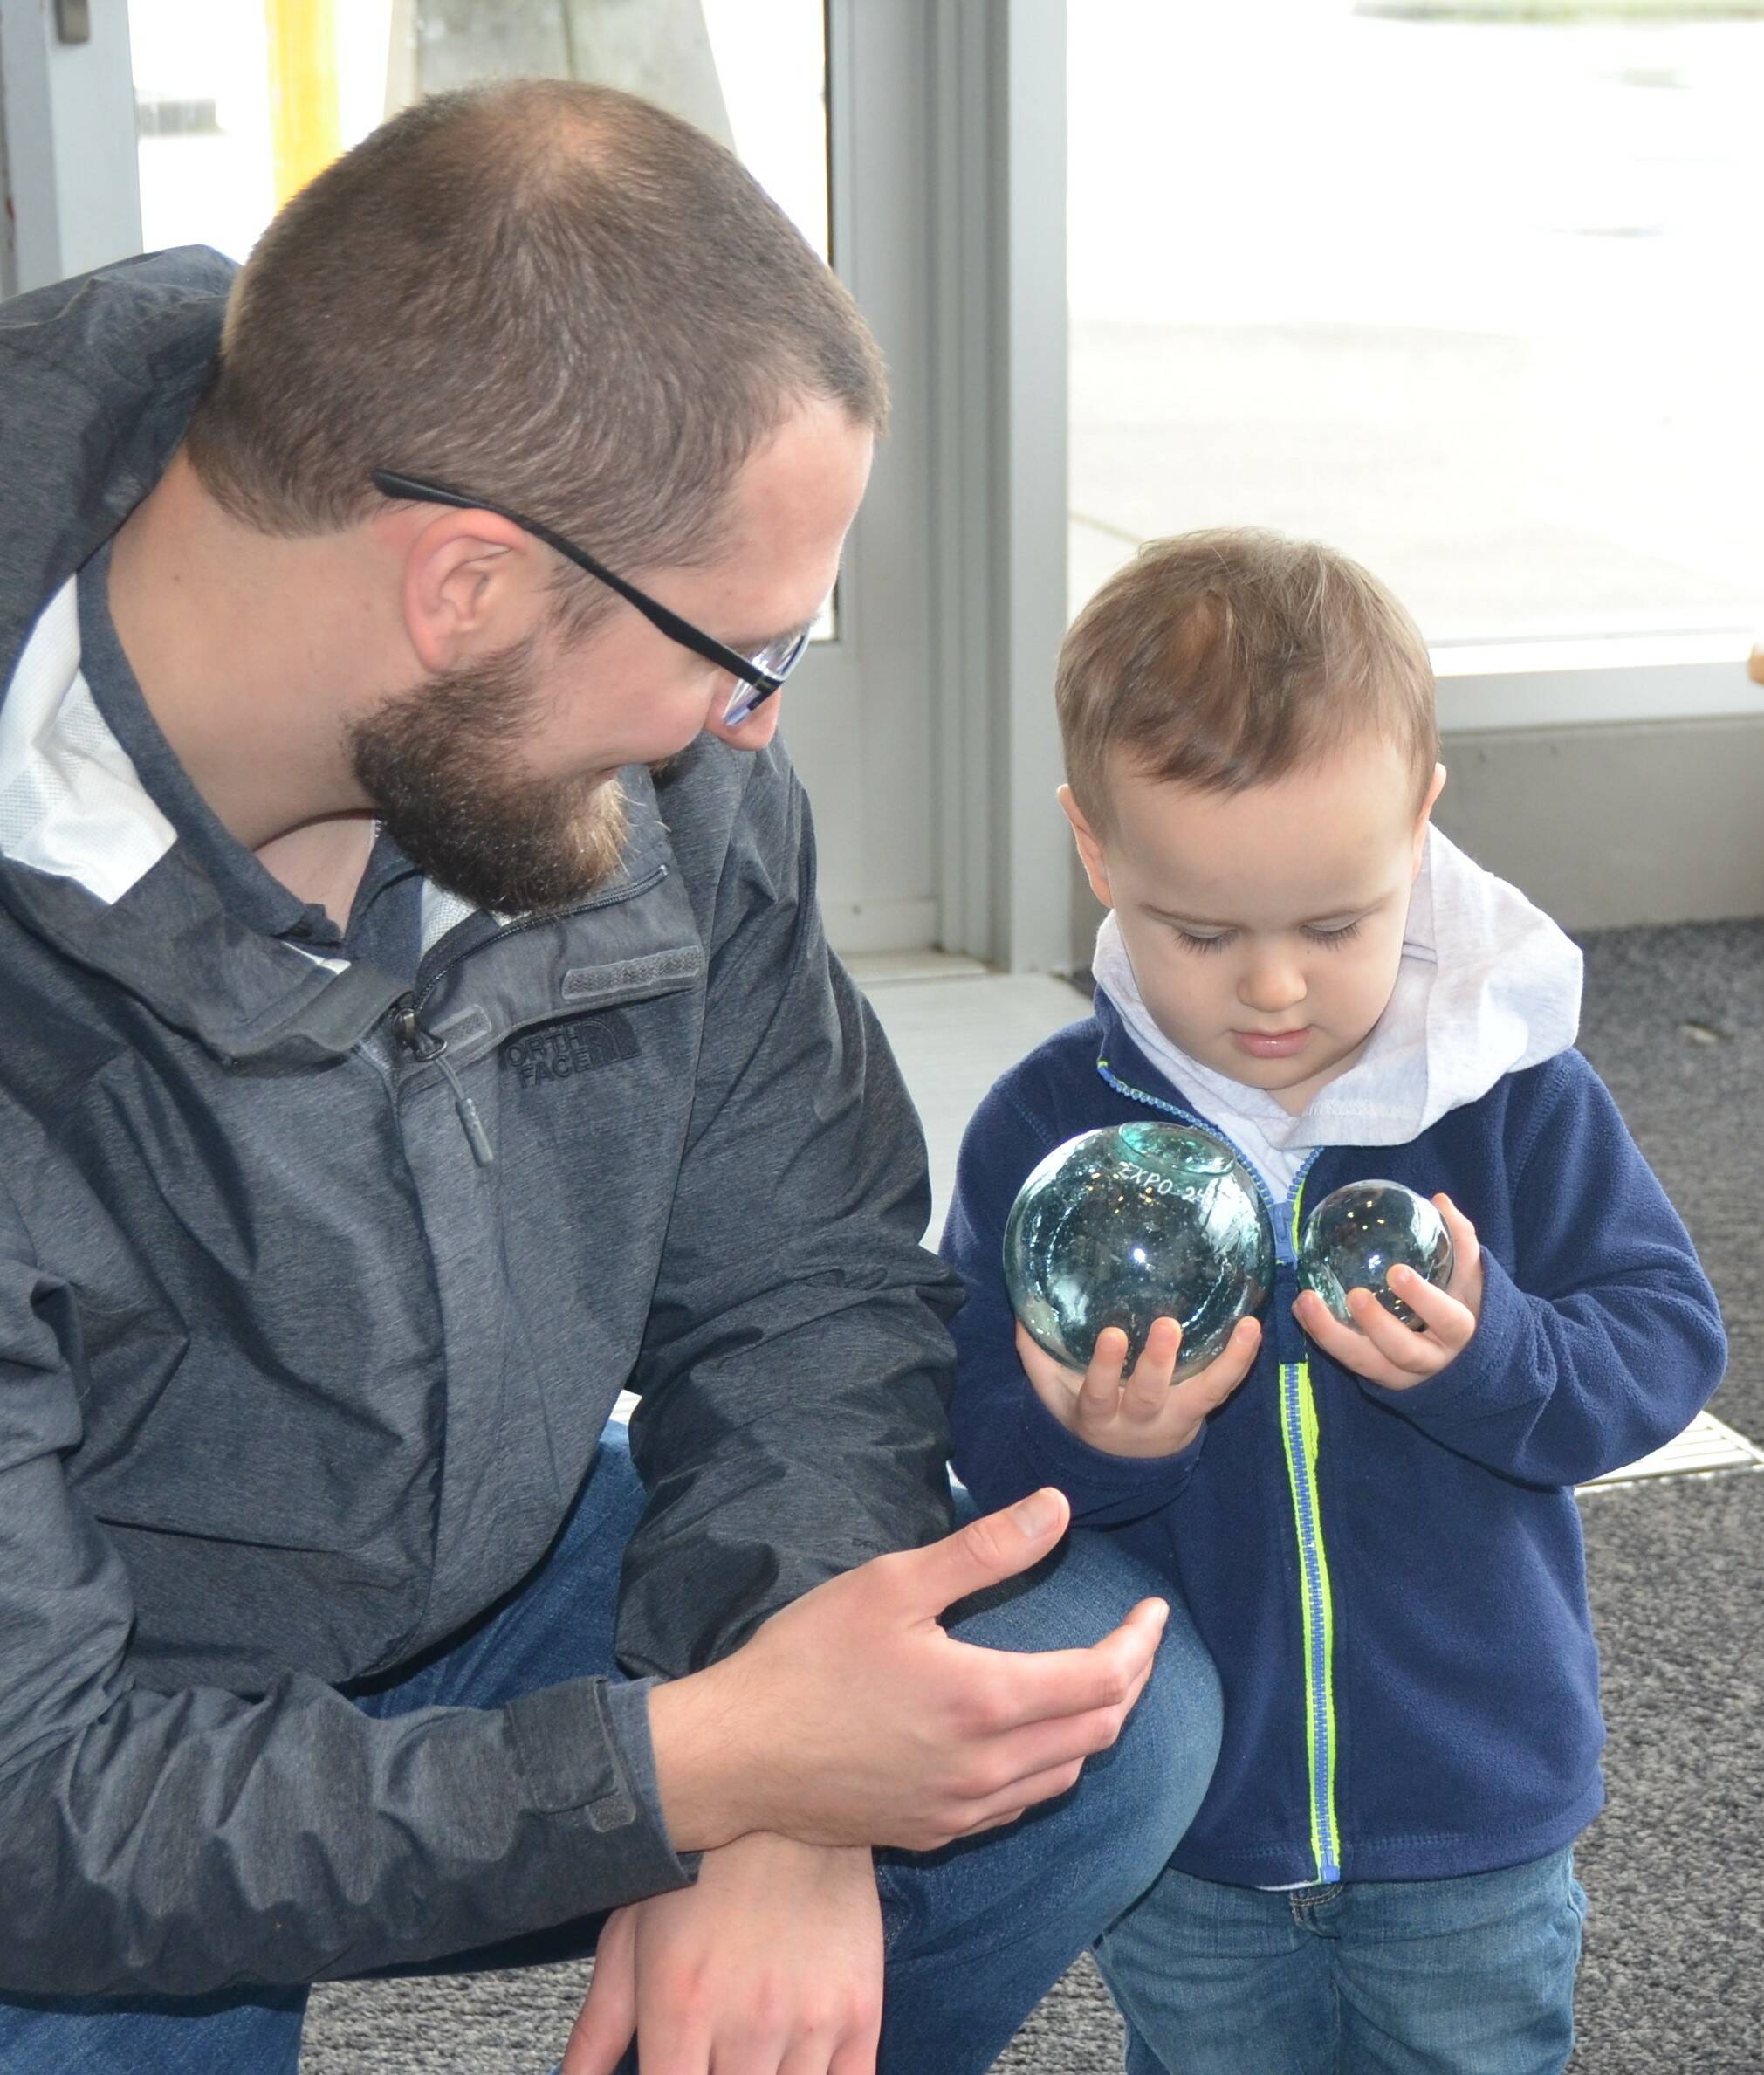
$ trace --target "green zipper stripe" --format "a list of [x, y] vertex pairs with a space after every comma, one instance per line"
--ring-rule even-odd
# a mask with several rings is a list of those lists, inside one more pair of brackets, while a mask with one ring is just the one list
[[1314, 1629], [1314, 1596], [1309, 1581], [1309, 1568], [1298, 1468], [1294, 1446], [1290, 1411], [1295, 1385], [1295, 1370], [1283, 1364], [1280, 1370], [1281, 1411], [1280, 1426], [1299, 1556], [1306, 1699], [1305, 1715], [1310, 1847], [1320, 1880], [1322, 1860], [1321, 1811], [1319, 1795], [1318, 1719], [1310, 1673], [1317, 1640]]
[[1335, 1636], [1332, 1587], [1320, 1508], [1317, 1501], [1315, 1474], [1319, 1435], [1314, 1398], [1308, 1361], [1298, 1365], [1306, 1452], [1314, 1511], [1318, 1589], [1321, 1604], [1322, 1674], [1321, 1699], [1325, 1741], [1322, 1804], [1325, 1879], [1340, 1878], [1341, 1842], [1335, 1803], [1335, 1786], [1338, 1740], [1333, 1675]]
[[[1340, 1879], [1340, 1838], [1335, 1797], [1337, 1735], [1333, 1684], [1334, 1622], [1332, 1593], [1316, 1483], [1319, 1430], [1308, 1361], [1280, 1365], [1281, 1430], [1298, 1548], [1305, 1671], [1307, 1769], [1311, 1848], [1319, 1882]], [[1302, 1178], [1292, 1198], [1292, 1243], [1296, 1255], [1301, 1222]]]

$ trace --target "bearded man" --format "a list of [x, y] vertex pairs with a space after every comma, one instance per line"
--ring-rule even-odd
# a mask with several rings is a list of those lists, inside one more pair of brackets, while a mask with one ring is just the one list
[[[597, 2075], [639, 2043], [646, 2067], [815, 2075], [984, 2068], [1051, 1979], [1155, 1875], [1201, 1795], [1218, 1732], [1211, 1673], [1178, 1616], [1151, 1676], [1162, 1611], [1140, 1576], [1063, 1531], [1055, 1494], [952, 1532], [943, 1415], [954, 1281], [917, 1243], [928, 1203], [919, 1130], [875, 1020], [823, 943], [806, 801], [774, 738], [780, 685], [831, 587], [886, 409], [877, 353], [844, 291], [731, 157], [684, 124], [607, 91], [527, 82], [421, 103], [333, 166], [280, 215], [241, 272], [191, 251], [125, 263], [0, 309], [0, 2060], [10, 2072], [292, 2071], [308, 1983], [460, 1955], [562, 1925], [600, 1960], [565, 2066]], [[945, 1605], [1040, 1565], [1044, 1580], [944, 1628]], [[623, 1387], [641, 1396], [628, 1438], [608, 1418]]]

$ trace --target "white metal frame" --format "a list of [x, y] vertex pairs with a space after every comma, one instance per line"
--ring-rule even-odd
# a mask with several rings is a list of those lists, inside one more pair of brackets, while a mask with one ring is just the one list
[[1072, 877], [1053, 798], [1063, 773], [1051, 692], [1054, 658], [1065, 625], [1067, 582], [1066, 2], [1057, 0], [930, 0], [936, 118], [930, 230], [934, 434], [931, 484], [940, 753], [942, 944], [1013, 971], [1057, 970], [1070, 964]]
[[1065, 0], [828, 0], [834, 260], [880, 338], [891, 366], [893, 426], [847, 552], [836, 642], [816, 649], [786, 720], [794, 752], [812, 787], [827, 868], [848, 862], [855, 823], [872, 858], [893, 842], [891, 878], [902, 876], [902, 841], [930, 855], [923, 897], [849, 903], [823, 881], [830, 932], [843, 951], [868, 953], [930, 944], [1015, 971], [1060, 969], [1071, 962], [1071, 875], [1053, 796], [1062, 773], [1051, 692], [1052, 663], [1065, 624], [1067, 381], [1065, 308]]
[[809, 784], [820, 832], [822, 901], [832, 940], [845, 952], [884, 951], [937, 942], [939, 924], [935, 873], [929, 859], [936, 841], [930, 599], [931, 553], [924, 488], [929, 465], [926, 285], [921, 232], [926, 181], [924, 52], [914, 5], [861, 0], [827, 0], [831, 258], [872, 325], [890, 366], [892, 424], [846, 552], [840, 585], [836, 639], [814, 646], [793, 688], [784, 722], [793, 755]]
[[1764, 718], [1764, 688], [1747, 676], [1748, 637], [1737, 632], [1441, 649], [1434, 652], [1442, 731], [1447, 734], [1714, 718]]

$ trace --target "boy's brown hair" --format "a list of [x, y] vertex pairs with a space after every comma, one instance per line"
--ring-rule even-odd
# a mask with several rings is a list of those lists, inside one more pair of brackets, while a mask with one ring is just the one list
[[1365, 569], [1329, 547], [1258, 529], [1211, 529], [1150, 542], [1090, 600], [1068, 630], [1060, 654], [1055, 688], [1068, 780], [1078, 805], [1095, 828], [1109, 825], [1109, 766], [1115, 758], [1149, 778], [1227, 795], [1277, 779], [1368, 732], [1394, 742], [1414, 767], [1417, 805], [1430, 782], [1438, 755], [1434, 677], [1424, 642], [1405, 609]]
[[[823, 398], [878, 433], [886, 420], [886, 384], [876, 346], [845, 288], [731, 154], [684, 122], [632, 96], [590, 85], [530, 79], [437, 95], [406, 109], [325, 170], [282, 210], [250, 256], [229, 300], [217, 374], [190, 423], [186, 451], [205, 488], [235, 518], [264, 532], [291, 537], [344, 528], [374, 507], [373, 468], [428, 476], [501, 503], [573, 538], [621, 572], [701, 560], [717, 553], [728, 491], [744, 461], [802, 402]], [[587, 621], [608, 594], [569, 572], [564, 617]]]

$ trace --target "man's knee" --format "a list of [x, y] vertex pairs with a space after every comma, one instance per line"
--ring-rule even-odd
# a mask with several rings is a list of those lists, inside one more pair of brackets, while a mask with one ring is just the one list
[[1170, 1614], [1145, 1686], [1114, 1745], [1089, 1757], [1076, 1789], [1025, 1819], [1048, 1831], [1070, 1825], [1086, 1843], [1086, 1857], [1121, 1894], [1121, 1907], [1150, 1885], [1192, 1819], [1210, 1782], [1221, 1740], [1222, 1705], [1218, 1674], [1171, 1584], [1122, 1549], [1110, 1536], [1081, 1530], [1070, 1535], [1053, 1563], [1037, 1571], [1032, 1588], [954, 1625], [963, 1639], [1012, 1650], [1041, 1651], [1087, 1646], [1107, 1634], [1141, 1601], [1155, 1595], [1170, 1604]]
[[1120, 1838], [1120, 1852], [1136, 1859], [1143, 1874], [1134, 1893], [1150, 1885], [1194, 1817], [1211, 1778], [1222, 1736], [1222, 1696], [1217, 1673], [1173, 1584], [1121, 1550], [1105, 1535], [1081, 1533], [1073, 1536], [1073, 1560], [1082, 1568], [1086, 1597], [1098, 1613], [1110, 1616], [1095, 1632], [1105, 1633], [1135, 1604], [1151, 1595], [1163, 1598], [1171, 1609], [1148, 1680], [1115, 1745], [1089, 1760], [1091, 1820]]

